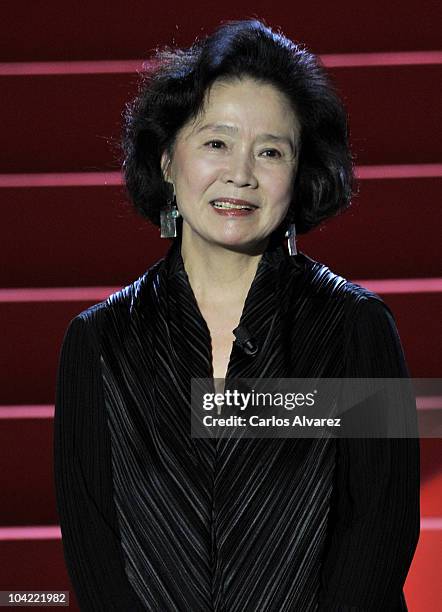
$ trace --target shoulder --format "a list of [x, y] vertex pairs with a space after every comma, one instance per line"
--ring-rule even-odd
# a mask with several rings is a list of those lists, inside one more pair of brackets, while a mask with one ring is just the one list
[[344, 331], [347, 341], [354, 335], [366, 335], [374, 331], [393, 338], [398, 336], [395, 317], [391, 309], [381, 296], [374, 291], [357, 283], [351, 281], [332, 270], [327, 266], [300, 252], [296, 257], [295, 265], [300, 265], [304, 268], [303, 284], [306, 297], [316, 304], [319, 309], [332, 310], [335, 314], [340, 313], [344, 327]]
[[147, 307], [151, 291], [155, 289], [159, 274], [163, 267], [164, 258], [153, 264], [150, 268], [134, 281], [114, 292], [101, 301], [92, 305], [81, 311], [70, 320], [68, 330], [72, 329], [78, 333], [87, 334], [98, 344], [104, 335], [123, 329]]
[[293, 265], [302, 267], [303, 271], [303, 284], [311, 297], [319, 297], [341, 301], [346, 304], [351, 312], [350, 314], [354, 314], [361, 309], [365, 311], [376, 311], [388, 308], [381, 296], [366, 287], [349, 280], [326, 265], [301, 252], [294, 259]]
[[311, 295], [320, 297], [334, 308], [341, 311], [343, 315], [345, 344], [355, 343], [364, 344], [376, 344], [379, 350], [383, 342], [401, 345], [395, 317], [390, 307], [378, 293], [357, 283], [353, 282], [333, 271], [326, 265], [302, 254], [302, 259], [306, 272]]
[[389, 373], [393, 376], [407, 375], [407, 368], [402, 345], [394, 314], [391, 309], [379, 294], [359, 284], [355, 283], [332, 271], [329, 267], [302, 254], [302, 263], [305, 269], [306, 281], [311, 296], [320, 297], [319, 304], [321, 308], [333, 309], [333, 313], [342, 313], [342, 326], [343, 348], [346, 359], [349, 375], [385, 376]]

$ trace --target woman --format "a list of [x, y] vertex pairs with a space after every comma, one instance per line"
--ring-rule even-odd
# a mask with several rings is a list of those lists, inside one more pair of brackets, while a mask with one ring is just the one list
[[296, 250], [295, 231], [303, 234], [350, 205], [353, 176], [345, 110], [316, 56], [256, 20], [228, 22], [187, 50], [159, 50], [135, 100], [127, 108], [123, 141], [125, 178], [129, 195], [137, 209], [174, 241], [166, 256], [133, 283], [76, 316], [67, 329], [61, 353], [57, 383], [54, 456], [57, 499], [67, 567], [82, 610], [141, 610], [193, 612], [407, 610], [402, 588], [419, 538], [419, 446], [418, 439], [205, 439], [190, 436], [190, 390], [192, 378], [221, 378], [297, 378], [409, 377], [392, 313], [377, 295], [348, 281]]

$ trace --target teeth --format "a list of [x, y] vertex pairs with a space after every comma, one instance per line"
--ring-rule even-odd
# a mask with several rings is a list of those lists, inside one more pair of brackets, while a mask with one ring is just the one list
[[252, 208], [248, 206], [244, 205], [237, 205], [229, 202], [221, 201], [216, 201], [212, 202], [212, 206], [219, 208], [242, 209], [251, 210], [252, 210]]

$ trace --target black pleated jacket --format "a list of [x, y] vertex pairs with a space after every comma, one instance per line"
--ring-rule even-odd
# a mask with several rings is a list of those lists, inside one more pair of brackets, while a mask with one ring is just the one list
[[[66, 565], [82, 611], [249, 612], [407, 610], [402, 588], [419, 538], [419, 439], [203, 439], [190, 436], [190, 378], [213, 376], [210, 333], [198, 307], [184, 267], [178, 238], [165, 256], [136, 281], [77, 315], [67, 327], [59, 359], [54, 428], [54, 475]], [[255, 355], [246, 354], [237, 343], [233, 345], [226, 378], [409, 377], [392, 312], [377, 295], [342, 278], [303, 253], [290, 257], [283, 247], [269, 246], [261, 259], [239, 322], [248, 329], [259, 348]]]

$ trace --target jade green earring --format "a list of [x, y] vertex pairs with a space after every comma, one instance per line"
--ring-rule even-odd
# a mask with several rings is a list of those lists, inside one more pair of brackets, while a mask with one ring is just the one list
[[292, 223], [289, 227], [285, 234], [285, 236], [287, 239], [288, 248], [290, 256], [293, 256], [297, 254], [296, 239], [296, 228], [294, 223]]
[[166, 207], [160, 210], [160, 220], [161, 238], [175, 238], [177, 235], [176, 219], [180, 216], [176, 203], [176, 197], [174, 187], [172, 183], [173, 192], [173, 196], [167, 200]]

